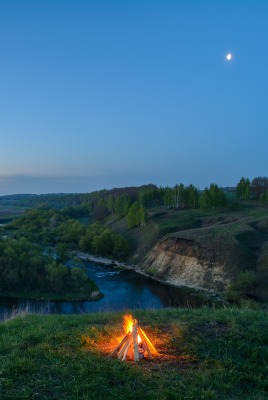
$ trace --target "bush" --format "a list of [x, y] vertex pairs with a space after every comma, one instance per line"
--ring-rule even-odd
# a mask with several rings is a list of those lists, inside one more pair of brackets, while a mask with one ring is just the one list
[[237, 278], [235, 284], [235, 289], [240, 292], [245, 293], [252, 290], [256, 287], [257, 281], [255, 272], [248, 270], [247, 270], [240, 272], [240, 273]]
[[109, 228], [102, 225], [98, 222], [89, 225], [85, 233], [81, 238], [79, 242], [79, 246], [81, 250], [95, 254], [120, 259], [126, 258], [130, 251], [130, 246], [127, 240], [122, 236], [114, 232]]
[[227, 301], [241, 305], [244, 297], [247, 293], [248, 294], [254, 290], [257, 284], [257, 280], [255, 272], [250, 270], [245, 270], [241, 272], [240, 272], [235, 281], [235, 282], [230, 285], [227, 289], [225, 293], [225, 297]]

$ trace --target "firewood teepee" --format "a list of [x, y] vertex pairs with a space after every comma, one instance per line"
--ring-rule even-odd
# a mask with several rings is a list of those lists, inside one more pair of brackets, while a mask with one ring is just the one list
[[152, 359], [153, 354], [158, 355], [157, 351], [146, 334], [143, 330], [138, 324], [138, 322], [136, 319], [132, 319], [132, 315], [127, 315], [123, 317], [125, 322], [124, 329], [126, 334], [110, 355], [112, 357], [117, 356], [119, 360], [124, 361], [128, 358], [130, 359], [134, 359], [134, 361], [138, 361], [143, 358], [148, 356]]

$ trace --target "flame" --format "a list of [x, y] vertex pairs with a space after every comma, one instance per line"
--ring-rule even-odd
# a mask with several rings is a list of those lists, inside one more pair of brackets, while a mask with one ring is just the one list
[[[132, 332], [133, 328], [133, 324], [135, 320], [133, 318], [131, 314], [127, 314], [123, 316], [123, 327], [125, 334]], [[139, 334], [138, 336], [138, 342], [139, 344], [142, 340]]]
[[133, 319], [131, 314], [125, 314], [127, 315], [123, 315], [123, 328], [126, 335], [128, 332], [132, 332]]

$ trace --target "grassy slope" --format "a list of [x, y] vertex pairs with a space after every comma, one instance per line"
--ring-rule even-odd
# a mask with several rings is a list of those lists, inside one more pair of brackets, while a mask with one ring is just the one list
[[138, 263], [142, 258], [153, 246], [156, 242], [161, 236], [161, 233], [157, 225], [151, 217], [149, 221], [144, 228], [138, 227], [134, 229], [129, 229], [125, 218], [119, 219], [113, 216], [107, 220], [106, 224], [112, 228], [112, 229], [128, 238], [132, 245], [134, 252], [131, 257], [128, 261], [132, 263]]
[[225, 309], [168, 309], [170, 310], [136, 311], [135, 315], [161, 354], [152, 361], [143, 359], [140, 363], [129, 362], [123, 363], [107, 357], [118, 341], [114, 340], [121, 334], [121, 313], [72, 316], [38, 316], [30, 315], [5, 322], [0, 324], [0, 400], [31, 399], [49, 400], [128, 399], [152, 399], [156, 400], [189, 399], [237, 399], [263, 400], [268, 398], [268, 322], [267, 313], [247, 310]]

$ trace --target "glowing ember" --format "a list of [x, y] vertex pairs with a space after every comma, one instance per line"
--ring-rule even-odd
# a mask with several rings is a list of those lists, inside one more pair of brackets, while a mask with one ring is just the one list
[[133, 358], [135, 362], [148, 356], [152, 359], [152, 354], [158, 354], [155, 348], [144, 331], [140, 328], [136, 319], [133, 319], [132, 315], [124, 315], [123, 318], [124, 322], [123, 327], [125, 334], [121, 341], [111, 354], [110, 356], [116, 356], [122, 361], [126, 360], [128, 356], [128, 358]]

